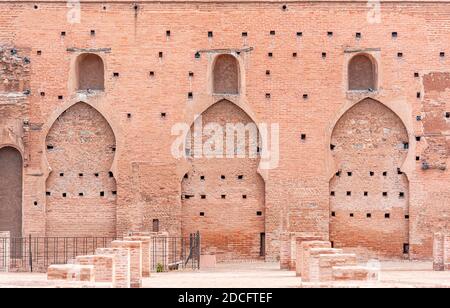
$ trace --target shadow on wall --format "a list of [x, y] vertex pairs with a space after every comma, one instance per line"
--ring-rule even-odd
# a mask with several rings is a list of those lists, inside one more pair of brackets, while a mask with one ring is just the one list
[[16, 149], [12, 147], [4, 147], [0, 149], [0, 231], [10, 231], [11, 237], [22, 237], [22, 183], [23, 165], [21, 153]]

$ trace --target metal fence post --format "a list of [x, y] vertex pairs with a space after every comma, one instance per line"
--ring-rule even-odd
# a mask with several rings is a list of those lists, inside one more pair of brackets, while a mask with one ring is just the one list
[[33, 272], [33, 263], [32, 246], [32, 236], [30, 233], [29, 238], [28, 248], [29, 254], [29, 263], [31, 272]]
[[198, 269], [200, 269], [201, 252], [201, 246], [200, 233], [198, 230], [196, 235], [197, 239], [197, 248], [198, 252], [197, 250], [198, 256]]

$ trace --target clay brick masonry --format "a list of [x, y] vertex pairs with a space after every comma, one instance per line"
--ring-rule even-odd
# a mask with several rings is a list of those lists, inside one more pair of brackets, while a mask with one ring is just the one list
[[[287, 257], [297, 253], [294, 235], [328, 241], [333, 248], [357, 252], [358, 257], [432, 259], [434, 233], [448, 233], [450, 221], [449, 133], [450, 129], [450, 7], [447, 1], [381, 1], [377, 8], [358, 1], [236, 1], [205, 2], [183, 1], [81, 1], [79, 6], [60, 1], [17, 1], [0, 1], [0, 231], [9, 231], [12, 236], [121, 236], [127, 232], [167, 232], [173, 237], [201, 231], [203, 254], [215, 254], [218, 260], [280, 259], [280, 248]], [[172, 156], [172, 144], [179, 138], [172, 129], [181, 122], [193, 131], [194, 119], [201, 114], [204, 128], [212, 123], [256, 124], [261, 135], [261, 124], [279, 125], [279, 160], [276, 168], [261, 168], [261, 158], [248, 156], [236, 158], [196, 157], [186, 148], [187, 157]], [[319, 275], [332, 276], [328, 265], [354, 263], [353, 257], [344, 254], [311, 259], [326, 270]], [[90, 278], [90, 264], [106, 262], [106, 258], [85, 261], [86, 277]], [[52, 276], [59, 277], [67, 269], [53, 268]], [[140, 285], [140, 280], [131, 272], [131, 284]], [[292, 260], [286, 260], [286, 266], [293, 268]], [[257, 142], [258, 153], [265, 145]]]

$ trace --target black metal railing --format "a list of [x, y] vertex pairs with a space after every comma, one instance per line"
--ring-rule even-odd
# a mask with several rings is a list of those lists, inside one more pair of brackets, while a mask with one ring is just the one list
[[[66, 264], [72, 262], [77, 256], [84, 255], [93, 255], [98, 248], [106, 248], [111, 247], [111, 242], [119, 238], [113, 237], [30, 237], [10, 238], [4, 238], [0, 237], [0, 272], [4, 271], [17, 272], [46, 272], [48, 267], [53, 264]], [[187, 237], [157, 236], [151, 238], [150, 249], [151, 272], [160, 272], [181, 269], [199, 269], [200, 265], [200, 235], [198, 232]]]
[[198, 232], [192, 234], [188, 237], [158, 236], [151, 238], [150, 249], [151, 253], [150, 257], [151, 261], [151, 272], [163, 272], [172, 270], [187, 269], [199, 269], [200, 265], [200, 235]]
[[19, 238], [0, 238], [0, 271], [7, 268], [12, 272], [45, 272], [50, 264], [64, 264], [68, 263], [77, 256], [95, 254], [96, 248], [110, 247], [112, 241], [117, 238], [111, 237], [33, 237], [32, 236]]

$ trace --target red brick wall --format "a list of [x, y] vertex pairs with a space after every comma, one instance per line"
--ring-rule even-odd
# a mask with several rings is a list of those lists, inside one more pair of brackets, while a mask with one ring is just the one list
[[404, 174], [398, 173], [406, 157], [408, 150], [405, 144], [409, 142], [406, 129], [399, 118], [385, 106], [373, 100], [367, 99], [358, 104], [345, 113], [336, 125], [332, 134], [331, 145], [337, 168], [337, 172], [330, 183], [330, 240], [334, 243], [334, 247], [355, 247], [368, 249], [377, 254], [393, 257], [403, 257], [403, 244], [408, 244], [409, 218], [409, 207], [408, 203], [409, 189], [408, 180]]
[[[257, 172], [259, 158], [251, 158], [249, 144], [255, 144], [256, 140], [251, 141], [249, 133], [247, 131], [245, 142], [246, 155], [242, 158], [237, 157], [231, 158], [218, 158], [212, 157], [192, 158], [191, 168], [182, 181], [182, 214], [181, 219], [182, 233], [186, 236], [199, 230], [202, 237], [202, 246], [205, 253], [215, 253], [219, 261], [230, 259], [260, 259], [260, 244], [261, 233], [265, 233], [265, 223], [264, 182]], [[226, 142], [227, 138], [226, 123], [250, 125], [253, 121], [238, 107], [227, 101], [222, 101], [207, 109], [202, 115], [203, 130], [214, 122], [224, 128], [223, 141], [224, 147], [218, 150], [224, 152], [230, 144]], [[194, 144], [195, 126], [191, 128], [192, 137], [191, 146]], [[208, 140], [209, 136], [204, 136], [202, 145]], [[234, 142], [237, 149], [237, 137]]]
[[0, 68], [0, 93], [15, 92], [22, 92], [29, 89], [30, 83], [30, 72], [29, 57], [28, 55], [24, 56], [24, 50], [18, 49], [17, 47], [13, 47], [6, 45], [0, 46], [0, 57], [2, 60], [2, 65]]
[[47, 207], [47, 226], [46, 233], [50, 236], [116, 236], [116, 185], [114, 177], [110, 173], [115, 151], [115, 137], [108, 123], [95, 109], [83, 103], [78, 103], [67, 110], [55, 121], [46, 138], [47, 156], [49, 164], [52, 169], [46, 183]]
[[[120, 235], [127, 230], [145, 229], [153, 219], [160, 218], [161, 229], [181, 230], [181, 179], [189, 169], [185, 162], [171, 157], [170, 148], [176, 137], [171, 135], [171, 125], [180, 122], [191, 123], [194, 114], [201, 113], [222, 98], [212, 96], [212, 67], [214, 56], [223, 51], [235, 55], [240, 65], [240, 96], [230, 98], [257, 122], [280, 123], [280, 160], [278, 168], [265, 172], [265, 225], [268, 259], [276, 259], [279, 253], [279, 234], [286, 231], [328, 233], [330, 208], [329, 181], [336, 170], [329, 146], [333, 129], [339, 117], [360, 100], [370, 96], [386, 105], [399, 116], [407, 130], [410, 148], [402, 168], [409, 181], [409, 240], [412, 258], [432, 258], [432, 233], [448, 228], [448, 195], [449, 171], [440, 167], [447, 161], [446, 119], [440, 111], [449, 110], [447, 78], [427, 78], [428, 74], [450, 72], [448, 29], [450, 9], [446, 3], [430, 2], [380, 2], [381, 23], [369, 23], [370, 9], [365, 2], [329, 2], [324, 1], [288, 3], [285, 11], [278, 2], [231, 2], [211, 3], [139, 2], [136, 11], [133, 2], [108, 1], [104, 3], [83, 2], [81, 6], [81, 23], [67, 22], [67, 2], [35, 2], [16, 1], [3, 3], [0, 7], [0, 45], [29, 49], [31, 95], [16, 97], [0, 95], [0, 111], [1, 143], [14, 145], [23, 150], [24, 166], [23, 217], [24, 233], [46, 234], [46, 223], [53, 219], [48, 210], [55, 208], [46, 198], [46, 181], [51, 165], [47, 164], [45, 141], [50, 128], [61, 113], [76, 102], [83, 101], [96, 108], [109, 123], [116, 137], [117, 152], [111, 167], [117, 180], [117, 229]], [[82, 51], [95, 53], [102, 57], [105, 67], [105, 92], [93, 95], [74, 94], [74, 62]], [[347, 93], [348, 60], [359, 51], [370, 54], [378, 63], [378, 92]], [[110, 233], [110, 222], [98, 224], [89, 231]], [[73, 220], [64, 220], [54, 226], [70, 225]], [[17, 78], [25, 78], [28, 74], [24, 68]], [[421, 169], [424, 160], [433, 168]], [[428, 124], [441, 121], [435, 130]], [[193, 92], [193, 98], [188, 100], [188, 92]], [[415, 120], [418, 115], [424, 116], [422, 121]], [[361, 38], [354, 37], [356, 32], [361, 32]], [[208, 37], [207, 31], [213, 31], [213, 37]], [[199, 59], [194, 56], [197, 51], [201, 51]], [[416, 135], [424, 136], [417, 142]]]
[[419, 112], [421, 120], [416, 122], [420, 129], [417, 135], [421, 137], [417, 145], [417, 155], [419, 160], [417, 164], [417, 175], [421, 180], [414, 190], [416, 196], [411, 202], [411, 215], [414, 219], [411, 224], [410, 235], [411, 233], [412, 250], [419, 256], [429, 256], [433, 243], [432, 232], [448, 232], [450, 210], [448, 205], [450, 196], [448, 189], [449, 173], [448, 173], [450, 145], [448, 139], [447, 132], [450, 126], [450, 119], [445, 116], [450, 107], [449, 101], [450, 97], [449, 88], [449, 72], [430, 72], [421, 75], [423, 90]]

